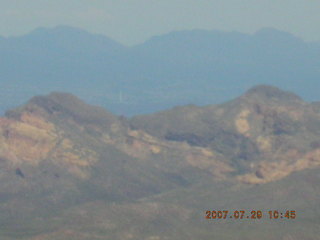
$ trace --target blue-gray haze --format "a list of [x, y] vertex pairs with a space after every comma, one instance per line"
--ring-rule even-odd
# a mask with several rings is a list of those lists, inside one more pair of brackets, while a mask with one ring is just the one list
[[320, 0], [314, 0], [303, 1], [299, 0], [172, 0], [57, 0], [52, 1], [40, 0], [0, 0], [0, 35], [6, 36], [24, 34], [38, 27], [53, 27], [59, 25], [67, 25], [85, 29], [91, 32], [104, 34], [122, 43], [132, 45], [140, 43], [153, 36], [179, 30], [204, 29], [208, 30], [217, 29], [227, 31], [236, 31], [248, 33], [252, 33], [263, 27], [270, 27], [292, 33], [309, 41], [320, 40], [320, 33], [319, 29], [320, 17], [319, 11], [320, 7]]
[[52, 29], [40, 28], [26, 35], [19, 37], [0, 38], [0, 96], [1, 110], [21, 104], [34, 94], [43, 94], [53, 91], [71, 92], [91, 103], [102, 105], [115, 113], [127, 115], [146, 113], [184, 104], [209, 104], [218, 103], [235, 97], [254, 85], [261, 84], [271, 84], [296, 93], [309, 101], [319, 100], [320, 78], [320, 44], [316, 42], [306, 42], [288, 33], [268, 28], [264, 28], [252, 35], [236, 32], [196, 30], [175, 32], [152, 38], [144, 43], [129, 48], [102, 35], [95, 35], [79, 29], [61, 26]]

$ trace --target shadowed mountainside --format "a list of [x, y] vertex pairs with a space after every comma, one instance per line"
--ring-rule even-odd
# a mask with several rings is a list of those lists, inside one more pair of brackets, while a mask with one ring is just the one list
[[316, 104], [308, 104], [299, 97], [291, 93], [282, 91], [274, 87], [262, 86], [252, 88], [239, 98], [220, 105], [211, 105], [203, 107], [191, 106], [178, 107], [151, 115], [138, 116], [131, 119], [131, 126], [135, 129], [143, 129], [148, 133], [161, 139], [179, 142], [186, 142], [193, 146], [206, 147], [222, 154], [232, 161], [232, 165], [245, 171], [254, 171], [251, 175], [240, 176], [243, 181], [256, 182], [272, 181], [287, 175], [294, 171], [317, 165], [318, 154], [319, 132], [320, 122]]
[[[317, 103], [308, 104], [293, 93], [283, 91], [277, 88], [263, 85], [254, 87], [238, 98], [224, 104], [201, 107], [190, 105], [144, 116], [137, 116], [131, 119], [116, 116], [99, 107], [88, 105], [73, 95], [64, 93], [52, 93], [47, 96], [37, 96], [21, 107], [8, 111], [0, 121], [0, 239], [50, 240], [69, 239], [85, 240], [94, 239], [216, 239], [272, 239], [319, 239], [318, 220], [320, 191], [318, 186], [320, 159], [320, 116]], [[205, 210], [222, 210], [244, 209], [248, 211], [253, 210], [277, 210], [282, 211], [293, 210], [297, 212], [297, 219], [230, 220], [205, 220]]]

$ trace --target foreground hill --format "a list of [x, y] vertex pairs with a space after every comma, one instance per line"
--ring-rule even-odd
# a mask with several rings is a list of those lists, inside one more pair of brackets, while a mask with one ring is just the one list
[[308, 104], [299, 97], [291, 93], [282, 91], [274, 87], [264, 86], [259, 86], [251, 89], [241, 97], [224, 104], [204, 107], [190, 106], [179, 107], [151, 115], [138, 116], [131, 119], [132, 128], [145, 130], [147, 133], [165, 140], [188, 143], [192, 146], [206, 147], [222, 154], [231, 160], [233, 166], [254, 173], [239, 177], [244, 181], [255, 183], [271, 181], [281, 178], [295, 171], [319, 165], [319, 130], [320, 124], [319, 113], [315, 104]]
[[[34, 97], [26, 104], [8, 112], [0, 120], [0, 239], [54, 240], [65, 239], [76, 240], [97, 239], [239, 239], [294, 239], [319, 239], [318, 223], [320, 190], [318, 186], [320, 171], [320, 116], [317, 102], [310, 105], [294, 94], [269, 86], [256, 86], [242, 96], [225, 104], [202, 107], [192, 106], [179, 107], [166, 111], [147, 116], [138, 116], [131, 119], [116, 116], [99, 107], [88, 105], [73, 95], [60, 93]], [[264, 210], [265, 219], [243, 219], [207, 220], [204, 213], [208, 210]], [[296, 211], [297, 219], [268, 219], [268, 210]]]

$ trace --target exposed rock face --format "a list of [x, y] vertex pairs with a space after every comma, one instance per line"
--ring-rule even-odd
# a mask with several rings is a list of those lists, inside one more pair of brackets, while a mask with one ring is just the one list
[[199, 107], [194, 106], [177, 108], [152, 115], [135, 117], [130, 121], [133, 128], [142, 129], [155, 136], [179, 142], [186, 142], [191, 145], [208, 147], [213, 151], [220, 152], [235, 165], [245, 169], [247, 175], [236, 177], [240, 181], [251, 183], [263, 183], [280, 179], [288, 175], [292, 172], [317, 166], [318, 158], [316, 153], [319, 149], [319, 139], [320, 115], [315, 104], [308, 104], [294, 94], [269, 86], [258, 86], [251, 89], [241, 97], [225, 104], [215, 106]]
[[[160, 188], [170, 188], [180, 184], [194, 184], [193, 175], [189, 175], [188, 171], [195, 171], [197, 178], [207, 177], [218, 180], [224, 180], [234, 170], [227, 158], [221, 154], [207, 147], [194, 146], [184, 143], [164, 140], [151, 135], [141, 130], [130, 129], [127, 120], [113, 115], [100, 108], [87, 105], [75, 97], [68, 94], [54, 93], [44, 97], [34, 97], [26, 105], [6, 113], [6, 117], [0, 118], [0, 158], [7, 169], [20, 169], [22, 173], [27, 169], [34, 169], [26, 173], [26, 184], [28, 184], [30, 172], [40, 168], [47, 168], [52, 165], [59, 170], [52, 174], [56, 178], [60, 178], [60, 182], [67, 181], [73, 186], [75, 181], [80, 180], [84, 182], [89, 181], [105, 181], [105, 187], [111, 191], [125, 191], [124, 195], [131, 193], [140, 194], [134, 189], [118, 189], [110, 190], [117, 186], [117, 181], [124, 183], [132, 178], [138, 178], [137, 181], [147, 182], [146, 178], [141, 180], [138, 171], [151, 172], [150, 179], [156, 171], [156, 177], [150, 182], [143, 184], [138, 188], [149, 189], [144, 191], [153, 193], [158, 187], [144, 186], [160, 183]], [[35, 184], [40, 184], [43, 177], [38, 177]], [[119, 175], [118, 180], [113, 179], [112, 175]], [[65, 180], [62, 176], [67, 176], [73, 180]], [[97, 169], [101, 170], [101, 175], [97, 174]], [[102, 180], [93, 180], [97, 178]], [[162, 182], [166, 183], [161, 186]]]
[[140, 164], [147, 163], [154, 168], [165, 172], [172, 171], [179, 175], [182, 169], [191, 167], [220, 180], [230, 178], [230, 172], [236, 180], [248, 183], [263, 183], [278, 180], [295, 171], [319, 166], [320, 136], [316, 129], [320, 124], [320, 115], [313, 104], [307, 104], [294, 94], [284, 92], [274, 87], [258, 86], [237, 99], [222, 105], [202, 107], [190, 106], [182, 107], [148, 116], [137, 117], [129, 121], [115, 116], [98, 107], [89, 106], [72, 95], [61, 93], [54, 93], [46, 97], [35, 97], [25, 106], [8, 112], [6, 117], [0, 119], [0, 159], [13, 169], [23, 165], [38, 166], [48, 161], [57, 166], [63, 168], [74, 177], [89, 180], [96, 165], [108, 157], [101, 149], [110, 147], [129, 158], [135, 158]]
[[0, 139], [1, 144], [0, 155], [1, 158], [7, 160], [10, 165], [17, 166], [24, 164], [35, 166], [37, 166], [43, 161], [50, 159], [53, 164], [63, 164], [68, 169], [70, 173], [74, 174], [79, 177], [83, 177], [86, 175], [83, 168], [90, 166], [97, 160], [97, 154], [83, 146], [76, 147], [76, 143], [67, 138], [65, 132], [57, 127], [51, 122], [41, 116], [27, 112], [22, 112], [19, 119], [2, 118], [0, 121], [1, 132]]
[[[305, 199], [318, 209], [319, 175], [315, 170], [320, 169], [320, 114], [316, 105], [303, 102], [300, 98], [271, 87], [263, 86], [254, 88], [239, 98], [221, 105], [201, 107], [193, 106], [179, 107], [157, 114], [126, 119], [115, 116], [100, 108], [88, 105], [72, 95], [57, 93], [31, 99], [26, 105], [8, 112], [5, 117], [0, 118], [0, 209], [3, 214], [0, 218], [0, 225], [12, 227], [12, 233], [2, 233], [10, 239], [19, 239], [19, 227], [22, 226], [23, 239], [105, 239], [105, 235], [111, 234], [110, 239], [174, 239], [197, 238], [205, 228], [207, 236], [211, 238], [212, 224], [207, 228], [202, 222], [198, 223], [204, 208], [221, 208], [236, 206], [261, 207], [261, 201], [266, 204], [277, 202], [276, 210], [290, 197], [295, 196], [300, 191], [298, 206], [304, 209]], [[28, 237], [24, 236], [26, 229], [36, 229]], [[295, 186], [292, 179], [299, 179], [299, 185]], [[281, 230], [279, 235], [271, 239], [282, 239]], [[182, 238], [180, 232], [188, 232]], [[238, 229], [234, 231], [238, 237]]]
[[308, 169], [316, 168], [320, 166], [320, 149], [313, 150], [304, 154], [298, 152], [294, 149], [287, 152], [282, 158], [282, 160], [276, 162], [262, 161], [254, 168], [257, 169], [254, 173], [250, 173], [240, 176], [238, 176], [238, 180], [247, 183], [255, 183], [253, 184], [261, 183], [265, 183], [279, 180], [289, 175], [294, 172], [303, 170]]
[[36, 165], [42, 160], [48, 157], [49, 152], [51, 152], [56, 145], [58, 141], [58, 136], [56, 131], [54, 125], [48, 122], [41, 118], [31, 115], [25, 112], [21, 117], [20, 121], [12, 119], [8, 119], [4, 118], [0, 119], [1, 133], [1, 158], [9, 160], [13, 164], [21, 164], [22, 162], [26, 162], [30, 164]]

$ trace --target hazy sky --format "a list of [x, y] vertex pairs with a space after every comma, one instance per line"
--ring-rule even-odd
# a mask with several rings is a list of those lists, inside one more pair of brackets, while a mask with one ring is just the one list
[[252, 33], [263, 27], [272, 27], [290, 32], [307, 40], [316, 41], [320, 40], [320, 0], [0, 0], [0, 35], [5, 36], [24, 34], [39, 26], [50, 27], [58, 25], [68, 25], [83, 28], [91, 32], [104, 34], [125, 44], [130, 45], [142, 42], [152, 36], [161, 34], [176, 30], [191, 29], [214, 29]]

